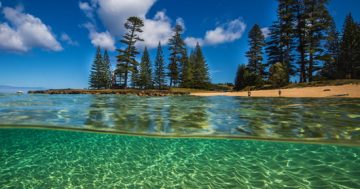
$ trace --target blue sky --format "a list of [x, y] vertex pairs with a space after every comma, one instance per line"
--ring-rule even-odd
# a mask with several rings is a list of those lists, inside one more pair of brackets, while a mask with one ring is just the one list
[[[156, 52], [155, 46], [159, 41], [166, 42], [171, 33], [171, 28], [177, 23], [184, 25], [186, 29], [183, 35], [190, 51], [196, 40], [202, 44], [204, 53], [210, 68], [211, 77], [213, 82], [232, 82], [238, 64], [246, 63], [245, 53], [248, 47], [247, 40], [247, 33], [254, 24], [259, 24], [265, 31], [276, 18], [276, 10], [277, 4], [275, 0], [205, 0], [134, 0], [130, 1], [118, 0], [12, 0], [0, 0], [0, 85], [55, 88], [84, 88], [88, 86], [88, 77], [95, 51], [94, 46], [98, 45], [110, 50], [113, 65], [116, 65], [114, 49], [122, 46], [117, 41], [124, 31], [122, 22], [129, 16], [136, 15], [144, 18], [145, 22], [144, 35], [145, 43], [138, 46], [141, 50], [146, 44], [149, 48], [153, 60]], [[360, 21], [360, 0], [332, 0], [329, 5], [329, 9], [336, 22], [338, 29], [342, 28], [343, 21], [347, 13], [351, 12], [356, 20]], [[167, 48], [164, 44], [165, 55], [167, 56]]]

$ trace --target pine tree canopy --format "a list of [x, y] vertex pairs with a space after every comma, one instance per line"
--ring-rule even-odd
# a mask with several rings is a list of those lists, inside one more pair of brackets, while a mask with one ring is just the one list
[[288, 81], [290, 77], [290, 76], [295, 74], [294, 68], [293, 61], [294, 58], [292, 53], [294, 49], [294, 41], [293, 36], [294, 26], [295, 14], [294, 16], [295, 5], [297, 4], [296, 0], [278, 0], [279, 4], [278, 7], [279, 39], [279, 48], [281, 49], [282, 57], [282, 61], [286, 66], [288, 70]]
[[110, 59], [108, 53], [109, 52], [105, 49], [102, 62], [101, 74], [102, 82], [102, 86], [107, 89], [111, 87], [112, 83], [111, 66]]
[[181, 37], [181, 33], [183, 32], [183, 28], [179, 25], [176, 25], [174, 29], [174, 34], [169, 40], [169, 52], [170, 50], [169, 64], [168, 69], [169, 69], [170, 87], [178, 84], [180, 79], [181, 79], [181, 71], [185, 57], [186, 53], [186, 49], [184, 40]]
[[127, 32], [120, 41], [125, 47], [124, 49], [117, 49], [117, 50], [119, 54], [117, 57], [118, 64], [117, 67], [118, 73], [124, 73], [124, 84], [123, 84], [126, 89], [128, 81], [128, 75], [130, 71], [131, 73], [132, 82], [133, 86], [135, 86], [138, 80], [138, 63], [135, 58], [138, 53], [138, 52], [135, 46], [137, 41], [143, 41], [143, 38], [142, 40], [138, 34], [142, 32], [142, 28], [144, 25], [143, 20], [137, 17], [129, 17], [124, 25], [127, 30]]
[[191, 61], [189, 61], [194, 63], [192, 64], [193, 70], [193, 87], [196, 88], [207, 88], [209, 83], [210, 83], [209, 70], [208, 66], [204, 57], [200, 46], [199, 43], [197, 43], [194, 51], [192, 56], [193, 56]]
[[102, 84], [102, 75], [103, 59], [101, 54], [101, 50], [100, 47], [97, 47], [97, 49], [95, 57], [91, 70], [89, 81], [90, 88], [95, 89], [100, 89], [103, 87]]
[[165, 85], [165, 76], [166, 78], [165, 71], [165, 62], [163, 53], [161, 45], [161, 43], [159, 42], [157, 50], [157, 52], [155, 60], [155, 64], [154, 81], [155, 85], [159, 88], [157, 89], [162, 89]]
[[259, 25], [255, 24], [249, 33], [249, 43], [250, 47], [249, 51], [247, 51], [246, 55], [248, 59], [248, 66], [249, 71], [261, 77], [265, 76], [264, 75], [264, 66], [262, 62], [263, 60], [263, 48], [265, 45], [265, 39], [262, 33], [261, 29]]
[[343, 33], [342, 37], [340, 53], [339, 62], [339, 77], [343, 79], [359, 79], [360, 77], [360, 26], [353, 19], [352, 15], [350, 14], [346, 17], [345, 22], [343, 28]]
[[144, 49], [143, 55], [141, 59], [140, 68], [139, 85], [142, 88], [148, 89], [151, 88], [153, 84], [152, 79], [152, 73], [150, 57], [146, 46]]
[[269, 39], [266, 44], [266, 52], [268, 56], [267, 65], [266, 63], [267, 66], [272, 65], [278, 62], [284, 62], [283, 53], [282, 48], [280, 44], [280, 31], [279, 24], [278, 22], [274, 22], [270, 28], [270, 34]]
[[186, 48], [181, 57], [182, 72], [181, 73], [181, 87], [185, 88], [189, 88], [192, 87], [193, 78], [192, 65], [191, 65], [189, 60], [187, 56], [187, 52]]
[[[266, 51], [268, 55], [268, 65], [272, 65], [279, 61], [287, 67], [288, 81], [298, 70], [300, 82], [307, 82], [313, 80], [313, 75], [319, 71], [324, 63], [329, 57], [325, 44], [327, 43], [329, 29], [331, 26], [331, 17], [327, 8], [328, 0], [278, 0], [279, 4], [278, 9], [278, 20], [270, 27], [270, 37], [267, 43]], [[296, 70], [295, 63], [299, 65]]]
[[325, 53], [323, 57], [324, 61], [324, 64], [321, 71], [321, 76], [327, 79], [336, 79], [338, 76], [338, 68], [340, 49], [340, 43], [339, 34], [336, 28], [336, 27], [335, 23], [333, 19], [331, 19], [331, 23], [329, 28], [327, 32], [327, 37], [325, 47]]
[[331, 22], [331, 18], [327, 9], [326, 5], [328, 1], [326, 0], [319, 0], [315, 1], [311, 0], [305, 0], [305, 13], [307, 22], [306, 29], [307, 33], [305, 38], [306, 38], [307, 45], [306, 49], [309, 55], [308, 61], [307, 78], [310, 83], [313, 79], [313, 73], [320, 69], [320, 62], [323, 62], [324, 58], [323, 59], [324, 47], [323, 43], [326, 38], [325, 34], [329, 27]]

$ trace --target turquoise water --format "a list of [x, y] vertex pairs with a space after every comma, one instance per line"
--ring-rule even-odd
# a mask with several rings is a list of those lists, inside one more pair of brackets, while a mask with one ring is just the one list
[[49, 188], [53, 187], [64, 188], [72, 188], [76, 186], [86, 188], [220, 188], [360, 188], [360, 147], [346, 147], [327, 145], [299, 144], [240, 140], [182, 139], [149, 138], [145, 137], [61, 131], [22, 129], [0, 129], [0, 188]]
[[[22, 95], [0, 94], [0, 188], [231, 188], [360, 188], [360, 99], [260, 98], [220, 97], [149, 97], [102, 95]], [[79, 131], [98, 131], [96, 132], [77, 132]]]

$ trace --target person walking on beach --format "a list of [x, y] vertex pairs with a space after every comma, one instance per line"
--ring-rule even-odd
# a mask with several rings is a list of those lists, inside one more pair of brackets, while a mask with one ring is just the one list
[[278, 91], [279, 98], [280, 97], [282, 93], [280, 89]]
[[251, 95], [251, 91], [249, 89], [248, 91], [248, 97], [252, 96]]

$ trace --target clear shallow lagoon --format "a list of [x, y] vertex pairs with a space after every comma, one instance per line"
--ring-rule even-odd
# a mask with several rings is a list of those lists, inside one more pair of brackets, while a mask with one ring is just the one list
[[[318, 99], [215, 97], [149, 97], [102, 95], [22, 95], [0, 94], [0, 188], [31, 188], [69, 187], [82, 186], [86, 188], [141, 188], [173, 188], [278, 188], [282, 187], [295, 188], [360, 188], [360, 99]], [[79, 129], [105, 131], [106, 134], [68, 131], [50, 130], [60, 127], [66, 130]], [[330, 143], [351, 144], [347, 146], [336, 145], [292, 143], [296, 141], [301, 142]], [[35, 126], [43, 130], [18, 128], [24, 126]], [[281, 140], [281, 142], [258, 141], [261, 139]], [[256, 140], [234, 140], [229, 137], [243, 139], [249, 137]], [[110, 134], [118, 131], [126, 135]], [[205, 138], [177, 138], [184, 137], [207, 137]], [[157, 136], [170, 136], [173, 138], [162, 138]], [[130, 136], [125, 134], [140, 135], [142, 136]], [[149, 134], [156, 137], [144, 137]]]

